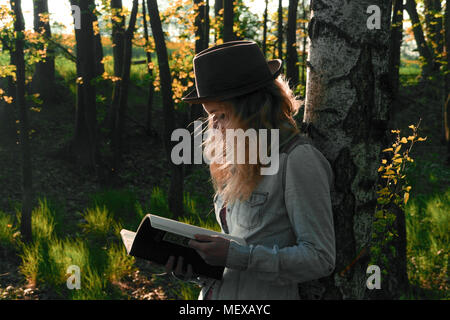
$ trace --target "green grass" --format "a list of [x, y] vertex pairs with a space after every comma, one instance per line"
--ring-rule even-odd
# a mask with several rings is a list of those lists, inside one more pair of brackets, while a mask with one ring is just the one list
[[[110, 189], [101, 191], [91, 196], [91, 205], [83, 211], [82, 219], [77, 226], [74, 234], [61, 234], [56, 232], [60, 215], [65, 215], [63, 211], [52, 205], [45, 199], [38, 201], [38, 205], [33, 210], [32, 222], [33, 236], [33, 241], [29, 243], [14, 244], [12, 240], [16, 231], [13, 222], [13, 217], [0, 212], [0, 239], [4, 239], [17, 247], [21, 261], [20, 271], [29, 285], [43, 289], [49, 293], [50, 298], [63, 299], [127, 299], [120, 290], [118, 285], [124, 277], [135, 271], [135, 259], [127, 255], [120, 238], [119, 233], [122, 226], [121, 221], [126, 221], [132, 217], [132, 224], [139, 223], [146, 211], [165, 216], [172, 216], [168, 209], [167, 196], [160, 188], [155, 187], [150, 195], [148, 207], [143, 208], [131, 190], [114, 190]], [[184, 197], [186, 216], [179, 220], [211, 229], [220, 230], [212, 215], [206, 218], [199, 214], [194, 197], [187, 193]], [[192, 283], [180, 282], [173, 287], [174, 292], [179, 299], [197, 299], [200, 288]], [[81, 290], [71, 290], [67, 289], [68, 268], [73, 265], [78, 266], [80, 270]]]
[[15, 245], [15, 240], [18, 230], [17, 226], [14, 221], [13, 216], [2, 211], [0, 211], [0, 247], [6, 250], [10, 250], [14, 249]]
[[[450, 287], [448, 275], [449, 271], [450, 237], [450, 168], [444, 165], [436, 155], [429, 154], [424, 158], [418, 158], [408, 166], [406, 173], [408, 182], [412, 187], [410, 199], [406, 206], [405, 211], [407, 238], [407, 264], [409, 281], [413, 286], [426, 292], [426, 298], [439, 299], [450, 299], [449, 291]], [[423, 298], [419, 296], [414, 298]]]
[[450, 288], [448, 279], [449, 265], [450, 221], [450, 188], [445, 193], [432, 195], [420, 195], [411, 200], [408, 204], [406, 208], [407, 247], [408, 259], [408, 274], [410, 283], [421, 288], [441, 293], [443, 298], [450, 298], [449, 291]]
[[85, 223], [82, 223], [81, 226], [84, 234], [91, 236], [98, 239], [106, 239], [110, 236], [113, 235], [113, 236], [120, 232], [120, 226], [114, 219], [105, 206], [101, 207], [97, 206], [93, 208], [86, 209], [86, 210], [83, 216]]
[[177, 289], [174, 289], [174, 294], [182, 300], [197, 300], [201, 289], [198, 285], [191, 283], [180, 281], [179, 280], [179, 285]]
[[[104, 208], [111, 214], [110, 218], [115, 220], [125, 228], [130, 229], [135, 229], [139, 224], [142, 217], [141, 212], [137, 209], [138, 201], [133, 191], [126, 189], [106, 189], [91, 196], [91, 208]], [[103, 219], [107, 219], [105, 216]]]
[[[29, 284], [47, 289], [55, 298], [78, 299], [93, 299], [124, 298], [114, 284], [133, 270], [134, 258], [128, 256], [119, 238], [118, 233], [121, 227], [111, 216], [107, 209], [98, 207], [86, 210], [83, 216], [84, 220], [80, 225], [81, 234], [75, 238], [67, 236], [63, 238], [58, 237], [54, 230], [55, 213], [50, 210], [45, 201], [39, 201], [39, 206], [33, 210], [32, 226], [34, 233], [33, 242], [26, 244], [21, 244], [20, 256], [22, 260], [20, 271], [25, 277]], [[66, 285], [68, 268], [73, 265], [80, 267], [81, 285], [81, 290], [69, 290]]]
[[419, 77], [421, 73], [421, 69], [419, 65], [420, 64], [412, 63], [408, 63], [403, 59], [402, 59], [399, 72], [401, 86], [410, 86], [417, 85]]

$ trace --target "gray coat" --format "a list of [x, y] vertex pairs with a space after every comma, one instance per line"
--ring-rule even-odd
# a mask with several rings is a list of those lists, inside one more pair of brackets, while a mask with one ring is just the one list
[[[203, 299], [208, 290], [212, 285], [212, 299], [299, 299], [297, 284], [330, 275], [335, 268], [335, 240], [330, 192], [334, 177], [330, 164], [320, 151], [310, 144], [299, 144], [292, 148], [289, 153], [281, 153], [278, 174], [265, 176], [247, 201], [237, 201], [227, 209], [226, 220], [230, 234], [245, 239], [248, 245], [242, 246], [233, 240], [230, 244], [222, 281], [207, 279], [197, 279], [203, 286], [199, 299]], [[219, 215], [223, 202], [219, 194], [214, 200], [214, 204], [217, 221], [221, 223]]]

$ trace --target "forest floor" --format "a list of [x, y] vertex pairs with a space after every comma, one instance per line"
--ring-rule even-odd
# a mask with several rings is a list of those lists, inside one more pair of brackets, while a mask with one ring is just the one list
[[[73, 134], [74, 112], [73, 106], [75, 102], [70, 92], [58, 92], [57, 103], [42, 106], [41, 111], [30, 114], [31, 126], [34, 131], [31, 142], [33, 170], [33, 184], [37, 199], [44, 197], [51, 200], [64, 214], [61, 221], [67, 234], [75, 234], [82, 219], [83, 210], [91, 204], [93, 195], [106, 188], [100, 184], [96, 176], [82, 171], [67, 159], [56, 156], [61, 149]], [[167, 191], [169, 183], [169, 170], [163, 147], [159, 138], [147, 136], [139, 125], [132, 121], [128, 122], [126, 139], [128, 143], [119, 177], [115, 182], [114, 188], [131, 190], [143, 207], [146, 207], [152, 188], [157, 187]], [[416, 146], [412, 153], [412, 158], [436, 164], [440, 168], [446, 167], [445, 160], [446, 150], [441, 141], [441, 105], [438, 98], [434, 100], [429, 98], [429, 92], [422, 86], [416, 84], [401, 89], [402, 100], [391, 124], [391, 129], [400, 129], [408, 137], [408, 126], [417, 123], [421, 117], [420, 136], [427, 136], [427, 141]], [[164, 271], [161, 267], [142, 261], [136, 261], [136, 270], [115, 284], [127, 299], [181, 299], [178, 284], [167, 276], [157, 276]], [[21, 174], [20, 147], [16, 142], [16, 137], [0, 137], [0, 211], [13, 213], [20, 208], [21, 198]], [[53, 293], [27, 283], [20, 271], [21, 258], [14, 254], [0, 251], [0, 299], [51, 299], [58, 298]], [[196, 199], [198, 210], [204, 213], [212, 212], [212, 188], [206, 166], [202, 166], [186, 177], [185, 187]], [[445, 192], [450, 186], [450, 177], [443, 175], [437, 185], [415, 183], [419, 187], [411, 192], [411, 197], [416, 192], [428, 192], [427, 188], [438, 189]], [[137, 104], [133, 107], [129, 114], [131, 118], [141, 120], [146, 106]], [[157, 132], [162, 132], [159, 107], [155, 106], [153, 123]], [[136, 88], [130, 95], [143, 95]]]

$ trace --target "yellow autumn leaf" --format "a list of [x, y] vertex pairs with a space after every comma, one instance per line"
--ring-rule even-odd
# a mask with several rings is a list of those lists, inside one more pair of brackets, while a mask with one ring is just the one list
[[409, 199], [409, 194], [407, 191], [404, 195], [404, 204], [406, 205]]
[[397, 147], [394, 152], [394, 153], [398, 153], [400, 151], [401, 147], [401, 145], [397, 146]]
[[423, 141], [427, 140], [427, 137], [423, 138], [419, 137], [418, 140], [419, 141]]
[[386, 152], [393, 151], [393, 148], [389, 148], [382, 150], [382, 152]]
[[408, 141], [406, 137], [403, 137], [400, 141], [400, 143], [407, 143], [407, 141]]

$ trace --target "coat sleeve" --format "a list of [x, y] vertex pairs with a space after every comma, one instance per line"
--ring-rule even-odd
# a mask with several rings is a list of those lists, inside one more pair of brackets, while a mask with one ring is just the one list
[[324, 277], [331, 274], [335, 266], [335, 238], [330, 194], [330, 190], [334, 177], [330, 164], [320, 151], [311, 145], [307, 144], [295, 147], [288, 156], [286, 163], [285, 203], [288, 216], [296, 237], [296, 245], [282, 248], [275, 245], [271, 248], [266, 246], [258, 245], [241, 246], [236, 242], [230, 243], [226, 265], [227, 267], [242, 270], [254, 271], [261, 280], [275, 282], [279, 284], [294, 282], [299, 283]]

